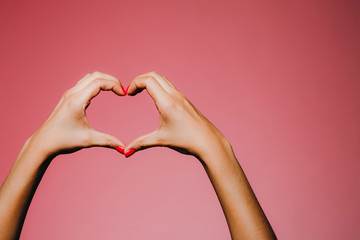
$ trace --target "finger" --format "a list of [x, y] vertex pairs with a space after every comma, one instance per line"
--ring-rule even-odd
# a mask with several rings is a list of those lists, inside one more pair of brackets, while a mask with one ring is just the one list
[[125, 151], [125, 157], [129, 157], [130, 156], [137, 151], [139, 151], [148, 148], [158, 146], [162, 146], [166, 145], [162, 142], [160, 137], [158, 131], [155, 131], [148, 134], [138, 137], [132, 141], [126, 146]]
[[119, 80], [115, 77], [111, 75], [103, 73], [96, 71], [95, 72], [86, 74], [75, 86], [81, 88], [83, 88], [84, 87], [97, 78], [101, 78], [118, 81]]
[[159, 83], [165, 90], [166, 91], [170, 93], [175, 89], [173, 85], [166, 79], [158, 73], [154, 71], [139, 75], [139, 77], [150, 77], [150, 76], [156, 79]]
[[166, 102], [168, 98], [168, 96], [165, 90], [164, 89], [154, 77], [150, 76], [146, 76], [144, 77], [137, 77], [133, 79], [128, 88], [127, 93], [128, 94], [133, 96], [140, 92], [144, 89], [146, 89], [149, 94], [153, 99], [155, 103], [155, 104], [159, 104], [162, 102]]
[[92, 130], [92, 132], [90, 138], [90, 142], [91, 146], [98, 146], [112, 148], [114, 149], [120, 146], [124, 148], [125, 146], [125, 144], [119, 139], [118, 138], [108, 134], [96, 131], [97, 130]]
[[93, 74], [87, 73], [89, 74], [86, 74], [83, 78], [78, 81], [74, 87], [75, 88], [82, 88], [85, 84], [83, 83], [89, 80], [87, 79], [90, 79], [92, 75]]
[[89, 104], [90, 100], [97, 96], [102, 90], [105, 91], [112, 91], [116, 94], [121, 96], [125, 95], [121, 87], [119, 82], [112, 80], [97, 78], [97, 79], [93, 81], [89, 84], [82, 90], [81, 91], [80, 98], [83, 103]]
[[118, 78], [115, 77], [111, 75], [96, 71], [91, 74], [86, 74], [75, 86], [76, 89], [81, 90], [83, 89], [92, 82], [99, 78], [105, 79], [112, 80], [119, 83], [125, 95], [125, 90], [121, 84], [121, 83]]

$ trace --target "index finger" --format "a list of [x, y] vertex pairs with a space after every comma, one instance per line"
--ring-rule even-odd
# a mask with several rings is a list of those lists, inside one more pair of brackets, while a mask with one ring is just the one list
[[76, 88], [80, 90], [84, 88], [93, 81], [98, 78], [108, 79], [110, 80], [119, 81], [119, 79], [111, 75], [104, 73], [96, 71], [90, 74], [87, 74], [79, 81], [78, 82], [75, 86]]
[[112, 91], [116, 94], [120, 96], [123, 96], [124, 94], [120, 84], [120, 82], [112, 80], [100, 78], [97, 78], [97, 79], [93, 81], [89, 84], [83, 89], [81, 90], [80, 97], [81, 101], [87, 104], [92, 99], [97, 96], [100, 92], [101, 91]]
[[176, 90], [173, 84], [170, 83], [168, 79], [167, 79], [163, 76], [162, 76], [158, 73], [154, 71], [139, 75], [138, 77], [150, 77], [148, 76], [154, 77], [159, 84], [163, 87], [163, 89], [169, 93], [170, 93], [174, 90]]
[[166, 100], [168, 96], [165, 90], [155, 78], [151, 76], [139, 76], [135, 78], [134, 78], [130, 84], [126, 93], [133, 96], [145, 89], [146, 89], [149, 94], [152, 98], [156, 104], [160, 103]]

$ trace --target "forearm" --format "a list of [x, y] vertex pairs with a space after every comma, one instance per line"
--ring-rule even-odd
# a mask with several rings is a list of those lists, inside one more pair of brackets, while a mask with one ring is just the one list
[[201, 156], [201, 160], [218, 197], [227, 220], [231, 235], [233, 239], [276, 239], [275, 235], [264, 213], [261, 208], [251, 187], [246, 177], [233, 152], [231, 146], [226, 139], [221, 139], [208, 148], [208, 150]]
[[28, 140], [25, 144], [2, 186], [0, 190], [0, 239], [18, 239], [20, 235], [26, 214], [34, 194], [39, 183], [49, 163], [51, 158], [45, 155], [43, 151], [35, 144]]

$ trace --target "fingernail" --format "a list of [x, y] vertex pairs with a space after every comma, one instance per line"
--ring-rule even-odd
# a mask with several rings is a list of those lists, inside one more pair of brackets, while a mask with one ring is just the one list
[[130, 86], [130, 84], [125, 91], [125, 94], [127, 94], [128, 90]]
[[122, 85], [121, 86], [121, 87], [123, 91], [124, 95], [126, 95], [127, 89], [126, 91]]
[[124, 147], [120, 146], [117, 146], [116, 149], [117, 151], [123, 154], [124, 154]]
[[125, 153], [125, 157], [128, 157], [132, 155], [136, 150], [133, 148], [128, 149]]

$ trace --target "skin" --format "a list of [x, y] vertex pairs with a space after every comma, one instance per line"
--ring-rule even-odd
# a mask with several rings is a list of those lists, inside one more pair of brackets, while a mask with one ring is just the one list
[[160, 122], [158, 128], [151, 133], [138, 137], [127, 145], [117, 138], [108, 134], [98, 132], [91, 128], [86, 118], [86, 109], [89, 105], [91, 100], [102, 90], [110, 90], [121, 96], [126, 95], [118, 79], [103, 73], [95, 72], [85, 76], [71, 89], [66, 92], [53, 112], [37, 131], [27, 140], [0, 190], [0, 239], [19, 239], [25, 217], [32, 198], [41, 179], [51, 161], [59, 154], [70, 153], [88, 147], [99, 146], [111, 148], [122, 146], [125, 150], [125, 156], [133, 150], [137, 151], [156, 146], [165, 146], [182, 153], [195, 156], [202, 164], [215, 190], [225, 215], [228, 224], [232, 239], [277, 239], [251, 188], [247, 179], [233, 152], [231, 145], [219, 130], [212, 124], [164, 77], [155, 72], [146, 73], [133, 79], [126, 93], [133, 96], [145, 89], [153, 99], [160, 115]]

